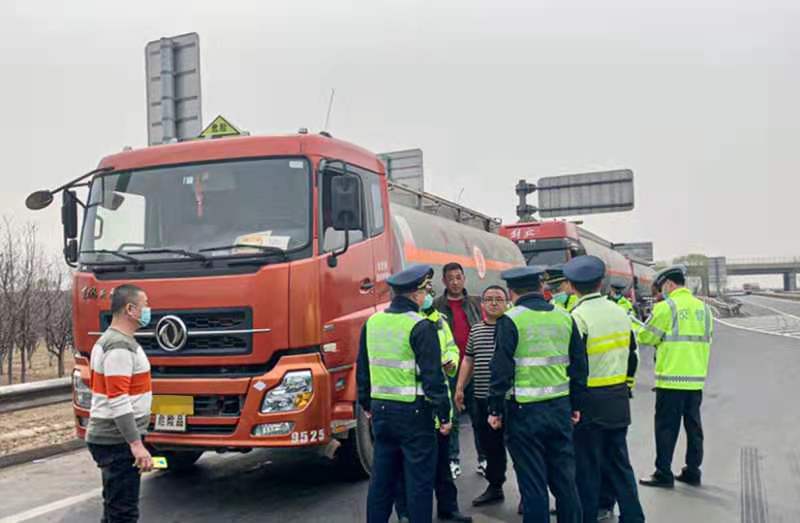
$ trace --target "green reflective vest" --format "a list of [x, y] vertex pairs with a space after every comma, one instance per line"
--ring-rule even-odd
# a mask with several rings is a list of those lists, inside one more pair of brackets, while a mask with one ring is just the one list
[[581, 297], [571, 313], [581, 334], [586, 337], [586, 346], [589, 365], [588, 387], [602, 387], [626, 383], [631, 336], [631, 321], [627, 314], [619, 307], [607, 299], [603, 299], [598, 292]]
[[562, 292], [554, 295], [551, 300], [550, 303], [557, 306], [566, 311], [569, 312], [574, 308], [578, 301], [577, 296], [573, 294], [569, 294]]
[[[617, 300], [609, 295], [609, 299], [623, 309], [629, 316], [634, 334], [638, 334], [641, 323], [637, 317], [636, 312], [631, 302], [623, 296], [619, 296]], [[635, 377], [627, 377], [627, 383], [629, 388], [633, 389], [635, 385]], [[639, 358], [638, 349], [637, 347], [636, 355], [637, 359]]]
[[[445, 374], [454, 377], [458, 372], [458, 367], [460, 355], [459, 350], [451, 330], [445, 316], [435, 309], [425, 317], [436, 325], [439, 338], [441, 355], [442, 366], [448, 363], [452, 363], [452, 369], [449, 373], [445, 372]], [[454, 414], [453, 410], [452, 395], [449, 384], [446, 379], [446, 384], [450, 400], [450, 417], [452, 420]], [[440, 426], [440, 422], [437, 415], [434, 419], [435, 429], [438, 430]]]
[[650, 317], [638, 334], [639, 344], [656, 346], [655, 387], [664, 389], [703, 390], [707, 374], [713, 326], [713, 318], [707, 305], [693, 296], [689, 289], [682, 287], [674, 291], [662, 301], [656, 304]]
[[634, 308], [631, 302], [627, 298], [623, 296], [619, 296], [615, 298], [609, 297], [610, 300], [615, 303], [627, 313], [625, 314], [634, 314]]
[[451, 377], [457, 376], [460, 353], [451, 330], [445, 316], [435, 309], [431, 313], [427, 315], [427, 319], [435, 323], [437, 327], [437, 332], [439, 337], [442, 363], [443, 367], [448, 362], [453, 363], [453, 369], [448, 375]]
[[515, 369], [513, 393], [517, 402], [522, 403], [538, 402], [567, 396], [569, 392], [569, 383], [567, 372], [569, 361], [569, 345], [572, 332], [572, 318], [564, 310], [557, 307], [550, 311], [535, 311], [522, 306], [516, 306], [505, 314], [514, 322], [518, 332], [518, 343], [514, 353]]
[[378, 312], [370, 317], [366, 322], [367, 348], [372, 398], [411, 403], [423, 394], [415, 357], [410, 341], [411, 332], [417, 323], [426, 319], [417, 312], [397, 313]]

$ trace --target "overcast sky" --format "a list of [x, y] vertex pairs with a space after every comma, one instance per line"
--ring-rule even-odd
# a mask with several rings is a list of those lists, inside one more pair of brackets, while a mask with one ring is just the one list
[[331, 87], [337, 89], [330, 130], [335, 135], [377, 152], [418, 146], [424, 150], [427, 190], [456, 200], [484, 212], [513, 222], [516, 199], [513, 188], [518, 179], [623, 167], [635, 171], [636, 209], [626, 214], [586, 216], [584, 226], [615, 242], [654, 240], [658, 259], [694, 252], [733, 257], [800, 255], [796, 215], [800, 202], [800, 13], [797, 1], [734, 0], [711, 2], [677, 0], [612, 2], [599, 0], [410, 2], [264, 1], [3, 1], [0, 5], [0, 136], [3, 164], [2, 212], [20, 221], [37, 219], [47, 240], [57, 244], [60, 227], [57, 208], [35, 214], [25, 210], [22, 200], [33, 189], [52, 187], [93, 168], [103, 155], [146, 144], [144, 44], [151, 39], [194, 31], [200, 33], [205, 122], [220, 114], [255, 134], [292, 132], [303, 126], [317, 132], [322, 126]]

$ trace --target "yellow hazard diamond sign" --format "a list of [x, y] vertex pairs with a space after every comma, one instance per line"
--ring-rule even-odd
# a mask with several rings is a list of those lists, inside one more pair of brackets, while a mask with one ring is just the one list
[[215, 138], [229, 136], [237, 136], [243, 133], [220, 115], [215, 118], [199, 135], [200, 138]]

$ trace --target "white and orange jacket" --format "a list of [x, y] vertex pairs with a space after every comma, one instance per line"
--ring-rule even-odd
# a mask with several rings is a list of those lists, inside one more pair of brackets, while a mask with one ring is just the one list
[[109, 444], [130, 443], [139, 439], [146, 431], [149, 423], [152, 398], [150, 364], [143, 350], [134, 338], [110, 327], [98, 340], [91, 352], [91, 381], [92, 399], [90, 417], [86, 435], [86, 442], [97, 444]]

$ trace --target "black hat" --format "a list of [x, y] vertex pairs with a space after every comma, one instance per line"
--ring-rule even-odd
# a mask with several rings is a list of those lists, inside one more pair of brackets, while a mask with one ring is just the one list
[[547, 272], [545, 266], [533, 266], [517, 267], [503, 271], [500, 277], [507, 282], [508, 287], [512, 289], [521, 288], [537, 287], [540, 284], [542, 276]]
[[392, 275], [387, 279], [387, 283], [397, 292], [409, 292], [426, 287], [431, 281], [434, 273], [433, 269], [430, 265], [418, 264], [414, 264], [401, 271]]
[[563, 268], [564, 275], [569, 281], [577, 283], [588, 283], [598, 281], [604, 277], [606, 267], [604, 261], [597, 257], [592, 255], [583, 255], [572, 259]]
[[566, 279], [563, 273], [563, 268], [564, 264], [557, 264], [551, 266], [547, 268], [545, 276], [545, 281], [549, 284], [555, 284], [560, 283]]
[[664, 269], [657, 274], [654, 280], [654, 284], [659, 288], [664, 284], [664, 282], [672, 276], [676, 276], [680, 275], [685, 279], [687, 274], [687, 270], [686, 266], [682, 265], [675, 265]]

